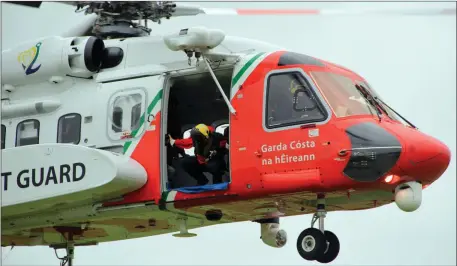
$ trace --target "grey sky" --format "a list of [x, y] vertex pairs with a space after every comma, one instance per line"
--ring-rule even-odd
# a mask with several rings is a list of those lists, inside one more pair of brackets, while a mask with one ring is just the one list
[[[452, 160], [447, 172], [434, 184], [424, 191], [422, 207], [414, 213], [404, 213], [393, 204], [372, 210], [352, 212], [329, 213], [326, 220], [326, 228], [336, 233], [341, 241], [340, 255], [333, 263], [339, 265], [456, 265], [456, 174], [455, 170], [456, 138], [456, 17], [371, 17], [367, 16], [251, 17], [199, 17], [179, 18], [163, 22], [161, 26], [154, 26], [152, 30], [159, 34], [176, 31], [184, 27], [201, 25], [222, 29], [228, 34], [257, 39], [269, 42], [346, 66], [365, 77], [387, 103], [425, 132], [443, 141], [452, 149]], [[288, 232], [289, 243], [283, 249], [276, 249], [266, 246], [259, 238], [261, 228], [258, 224], [249, 222], [209, 227], [193, 230], [199, 237], [188, 239], [180, 239], [166, 235], [102, 244], [98, 246], [77, 248], [75, 265], [309, 265], [314, 264], [301, 259], [296, 250], [296, 239], [300, 232], [310, 226], [311, 215], [286, 218], [281, 220], [281, 227]], [[44, 3], [41, 11], [2, 3], [2, 49], [13, 47], [17, 42], [62, 32], [74, 22], [73, 8], [52, 3]], [[47, 247], [17, 247], [9, 254], [9, 248], [2, 248], [3, 265], [58, 265], [53, 250]], [[323, 7], [327, 8], [353, 6], [419, 6], [435, 5], [448, 6], [454, 3], [268, 3], [201, 3], [206, 7]]]

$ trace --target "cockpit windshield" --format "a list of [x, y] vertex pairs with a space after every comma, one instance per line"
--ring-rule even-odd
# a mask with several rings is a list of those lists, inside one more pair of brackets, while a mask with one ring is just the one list
[[[367, 90], [371, 95], [374, 98], [381, 101], [383, 103], [382, 99], [376, 92], [367, 82], [361, 81], [356, 81], [357, 84], [360, 85]], [[382, 107], [381, 107], [383, 112], [393, 120], [403, 123], [406, 122], [401, 119], [393, 112], [388, 108], [385, 108], [384, 106]]]
[[376, 115], [381, 118], [381, 115], [386, 115], [391, 119], [406, 125], [413, 127], [416, 127], [399, 115], [385, 103], [368, 83], [364, 81], [354, 81], [350, 78], [336, 73], [319, 71], [314, 71], [309, 73], [324, 95], [337, 117], [344, 117], [358, 115]]
[[315, 71], [310, 73], [312, 77], [324, 95], [337, 117], [344, 117], [358, 115], [376, 115], [378, 111], [374, 105], [369, 102], [356, 86], [353, 80], [347, 77], [335, 73]]

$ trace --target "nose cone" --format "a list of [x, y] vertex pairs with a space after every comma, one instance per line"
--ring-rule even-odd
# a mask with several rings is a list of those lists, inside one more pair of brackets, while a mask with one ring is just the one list
[[417, 134], [411, 135], [406, 141], [407, 160], [400, 166], [408, 175], [421, 181], [432, 182], [441, 176], [446, 170], [450, 162], [451, 154], [450, 149], [445, 144], [438, 140], [417, 131]]

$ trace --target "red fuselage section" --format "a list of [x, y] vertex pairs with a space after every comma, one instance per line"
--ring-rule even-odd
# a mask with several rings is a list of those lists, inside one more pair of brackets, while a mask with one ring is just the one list
[[[285, 51], [267, 54], [249, 75], [231, 100], [237, 115], [230, 115], [230, 168], [231, 182], [226, 190], [210, 191], [189, 194], [177, 192], [173, 199], [175, 205], [194, 206], [210, 203], [268, 197], [274, 195], [304, 192], [319, 193], [358, 190], [379, 190], [392, 191], [399, 184], [410, 181], [417, 181], [426, 186], [438, 179], [447, 168], [450, 161], [450, 149], [438, 140], [421, 132], [403, 121], [391, 110], [380, 102], [380, 98], [362, 77], [349, 70], [331, 63], [304, 55]], [[160, 171], [156, 170], [157, 176], [150, 176], [147, 186], [139, 191], [126, 196], [126, 200], [108, 204], [113, 205], [148, 201], [167, 202], [166, 193], [160, 193]], [[151, 162], [150, 157], [145, 155], [139, 162], [157, 170], [158, 161]], [[144, 139], [150, 139], [157, 143], [160, 138], [158, 130], [147, 133]]]

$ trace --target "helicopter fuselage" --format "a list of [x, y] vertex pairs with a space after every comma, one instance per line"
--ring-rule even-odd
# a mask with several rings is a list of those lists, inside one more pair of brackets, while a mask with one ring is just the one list
[[[266, 224], [279, 217], [314, 213], [321, 198], [325, 195], [327, 211], [359, 210], [379, 207], [395, 201], [404, 211], [413, 211], [420, 206], [422, 189], [439, 178], [449, 165], [450, 151], [444, 144], [408, 125], [374, 98], [380, 98], [362, 77], [351, 71], [331, 63], [260, 42], [227, 36], [221, 44], [203, 53], [199, 60], [188, 58], [188, 52], [169, 50], [161, 37], [145, 37], [105, 40], [102, 47], [99, 41], [85, 37], [69, 38], [50, 37], [3, 52], [2, 89], [2, 128], [2, 195], [8, 200], [2, 202], [2, 245], [54, 245], [62, 243], [61, 234], [72, 232], [76, 244], [87, 244], [162, 234], [179, 231], [186, 236], [188, 229], [220, 223], [255, 221]], [[229, 152], [224, 182], [198, 188], [189, 177], [171, 180], [169, 168], [180, 164], [170, 161], [165, 141], [172, 125], [179, 128], [177, 137], [185, 137], [189, 129], [199, 123], [211, 124], [219, 131], [229, 126]], [[230, 102], [225, 102], [220, 93], [221, 88]], [[179, 102], [179, 107], [172, 107], [172, 98]], [[175, 113], [181, 122], [175, 122]]]

